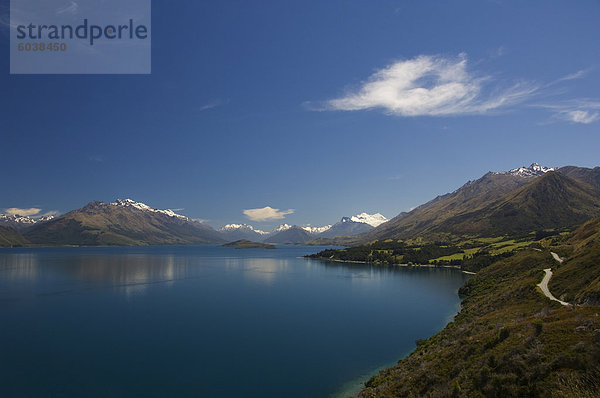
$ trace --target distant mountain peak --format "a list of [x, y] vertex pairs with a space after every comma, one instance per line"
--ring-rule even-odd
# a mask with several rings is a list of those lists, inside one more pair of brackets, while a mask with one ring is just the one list
[[265, 239], [265, 242], [279, 244], [301, 244], [311, 239], [313, 235], [303, 228], [297, 225], [290, 226], [286, 224], [284, 224], [279, 227], [271, 234]]
[[228, 224], [219, 229], [219, 231], [223, 232], [240, 231], [248, 231], [255, 232], [261, 235], [265, 235], [269, 233], [258, 229], [255, 229], [252, 225], [246, 224]]
[[274, 229], [273, 233], [281, 232], [292, 228], [292, 226], [287, 224], [281, 224], [281, 225]]
[[129, 199], [118, 199], [114, 202], [109, 203], [108, 205], [111, 206], [130, 208], [134, 208], [143, 211], [163, 214], [172, 217], [188, 221], [190, 221], [189, 217], [175, 213], [173, 210], [169, 209], [162, 210], [153, 208], [141, 202], [138, 202], [128, 198]]
[[[360, 222], [365, 223], [372, 226], [372, 227], [376, 227], [388, 221], [388, 219], [380, 213], [370, 214], [364, 212], [357, 215], [350, 217], [350, 221], [356, 222]], [[347, 222], [343, 217], [342, 222]]]
[[108, 203], [97, 201], [90, 202], [82, 208], [73, 210], [51, 221], [39, 224], [27, 229], [23, 235], [32, 243], [38, 244], [79, 245], [135, 245], [158, 244], [197, 244], [226, 242], [222, 236], [209, 226], [178, 214], [171, 210], [160, 210], [130, 199], [119, 199], [113, 202]]
[[331, 225], [327, 225], [319, 227], [312, 227], [309, 225], [310, 226], [305, 226], [301, 228], [312, 234], [319, 234], [328, 230], [333, 226]]
[[533, 163], [528, 167], [521, 167], [509, 170], [509, 171], [501, 174], [507, 174], [524, 177], [534, 177], [542, 175], [550, 171], [555, 171], [555, 168], [546, 167], [542, 166], [537, 163]]
[[55, 218], [51, 216], [31, 217], [27, 216], [4, 214], [0, 214], [0, 226], [6, 226], [20, 230], [33, 226], [37, 224], [49, 221]]

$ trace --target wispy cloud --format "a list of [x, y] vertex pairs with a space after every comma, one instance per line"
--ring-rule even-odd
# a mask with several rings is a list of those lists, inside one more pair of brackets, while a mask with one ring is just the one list
[[495, 59], [493, 58], [498, 58], [502, 57], [508, 53], [506, 47], [502, 46], [499, 47], [491, 51], [490, 58]]
[[249, 209], [243, 210], [244, 215], [248, 218], [253, 221], [268, 221], [282, 219], [287, 215], [294, 213], [294, 209], [282, 210], [268, 206], [261, 208]]
[[227, 99], [219, 99], [212, 101], [203, 105], [199, 107], [199, 111], [204, 111], [218, 107], [227, 104], [231, 100]]
[[9, 34], [11, 28], [16, 28], [16, 26], [13, 22], [11, 25], [10, 10], [9, 4], [5, 4], [3, 3], [1, 4], [0, 5], [0, 29], [1, 27], [0, 32], [6, 31], [4, 33]]
[[40, 213], [42, 209], [38, 208], [8, 208], [4, 210], [4, 214], [11, 215], [30, 216], [34, 216]]
[[71, 1], [70, 3], [63, 6], [58, 9], [57, 8], [56, 14], [58, 15], [67, 13], [69, 14], [73, 14], [73, 15], [77, 13], [79, 6], [77, 2]]
[[600, 120], [600, 101], [591, 99], [573, 99], [575, 100], [557, 101], [553, 103], [548, 103], [536, 104], [534, 106], [550, 110], [555, 113], [555, 118], [573, 123], [588, 124]]
[[467, 56], [461, 53], [457, 58], [448, 58], [437, 56], [422, 55], [412, 59], [399, 61], [375, 72], [358, 89], [352, 90], [343, 96], [327, 101], [322, 109], [351, 111], [373, 109], [381, 109], [387, 113], [399, 116], [442, 116], [466, 114], [480, 114], [507, 107], [531, 98], [538, 88], [534, 83], [518, 82], [506, 85], [496, 82], [489, 76], [480, 75], [469, 70]]
[[590, 69], [583, 69], [585, 70], [580, 70], [576, 72], [562, 77], [553, 82], [553, 83], [557, 83], [565, 81], [573, 80], [582, 78], [586, 76], [590, 71]]

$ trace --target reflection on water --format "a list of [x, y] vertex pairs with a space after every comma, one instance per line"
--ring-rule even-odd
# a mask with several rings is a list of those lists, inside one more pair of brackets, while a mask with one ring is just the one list
[[285, 259], [263, 258], [227, 258], [225, 261], [225, 265], [228, 270], [237, 271], [241, 271], [246, 279], [263, 283], [268, 285], [273, 283], [276, 279], [278, 273], [289, 273], [288, 270], [290, 265], [289, 260]]
[[0, 256], [0, 280], [7, 282], [17, 280], [17, 279], [32, 280], [36, 278], [39, 272], [38, 261], [38, 256], [34, 253], [23, 253], [21, 254], [11, 254]]
[[309, 396], [327, 396], [345, 383], [384, 364], [395, 361], [414, 347], [414, 341], [432, 334], [443, 327], [448, 316], [455, 315], [459, 303], [457, 290], [466, 277], [455, 270], [389, 267], [316, 261], [299, 257], [323, 249], [318, 247], [279, 247], [275, 250], [240, 250], [215, 246], [132, 248], [64, 248], [0, 249], [0, 340], [11, 344], [0, 344], [0, 396], [122, 397], [209, 396], [248, 396], [301, 398]]
[[[216, 257], [201, 257], [176, 255], [168, 252], [158, 255], [151, 253], [125, 253], [121, 255], [99, 253], [69, 252], [64, 250], [53, 253], [32, 251], [23, 253], [0, 252], [0, 295], [13, 287], [19, 287], [23, 283], [45, 285], [51, 280], [53, 287], [77, 284], [79, 288], [113, 288], [120, 289], [127, 295], [144, 293], [150, 284], [172, 285], [176, 280], [210, 276]], [[416, 278], [421, 281], [425, 279], [439, 280], [441, 274], [450, 276], [457, 271], [445, 268], [429, 269], [421, 269], [414, 267], [379, 266], [354, 263], [326, 262], [304, 259], [277, 257], [270, 258], [260, 257], [233, 257], [226, 256], [217, 258], [223, 262], [223, 268], [230, 272], [239, 273], [248, 281], [268, 285], [274, 284], [279, 274], [288, 276], [294, 272], [293, 266], [303, 261], [303, 272], [313, 273], [321, 278], [339, 278], [350, 280], [353, 285], [367, 284], [371, 286], [387, 279], [392, 275], [400, 273], [404, 279]], [[323, 266], [331, 271], [336, 270], [323, 275]], [[53, 293], [43, 291], [38, 294]]]
[[[86, 255], [75, 255], [54, 257], [36, 253], [18, 253], [0, 255], [0, 286], [7, 288], [19, 286], [25, 282], [32, 283], [53, 280], [57, 282], [59, 286], [64, 286], [71, 282], [77, 282], [79, 288], [104, 288], [108, 287], [120, 289], [127, 295], [143, 293], [149, 285], [159, 283], [170, 285], [176, 280], [189, 277], [190, 259], [186, 257], [176, 257], [172, 255], [157, 256], [147, 255], [106, 256]], [[40, 292], [46, 294], [49, 292]]]

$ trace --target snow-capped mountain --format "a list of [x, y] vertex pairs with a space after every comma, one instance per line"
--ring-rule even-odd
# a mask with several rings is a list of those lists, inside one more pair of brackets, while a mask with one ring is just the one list
[[326, 225], [321, 227], [317, 227], [305, 226], [301, 228], [303, 229], [311, 234], [319, 234], [324, 232], [328, 230], [333, 226], [331, 225]]
[[221, 243], [225, 242], [221, 234], [207, 225], [178, 214], [171, 210], [161, 210], [153, 208], [143, 203], [127, 199], [108, 203], [97, 201], [91, 202], [79, 209], [73, 210], [55, 219], [34, 226], [26, 230], [23, 235], [33, 244], [79, 245], [137, 245], [160, 244], [190, 244]]
[[[278, 227], [270, 234], [266, 237], [265, 241], [274, 242], [281, 236], [273, 236], [292, 229], [300, 229], [308, 233], [311, 239], [324, 238], [331, 238], [337, 236], [349, 236], [356, 235], [367, 232], [389, 220], [380, 213], [370, 214], [364, 212], [350, 217], [344, 217], [337, 223], [333, 225], [327, 225], [319, 227], [306, 226], [302, 227], [295, 226], [291, 226], [287, 224], [283, 224]], [[285, 243], [303, 243], [308, 237], [295, 230], [294, 234], [289, 234], [285, 235]]]
[[135, 201], [131, 199], [118, 199], [114, 202], [109, 203], [110, 206], [136, 208], [136, 209], [148, 212], [159, 213], [172, 217], [178, 218], [187, 221], [192, 221], [187, 217], [176, 213], [172, 210], [168, 209], [162, 210], [153, 208], [143, 203]]
[[228, 224], [219, 229], [220, 232], [226, 232], [242, 230], [246, 230], [258, 233], [258, 234], [263, 235], [269, 234], [270, 233], [257, 229], [255, 229], [252, 225], [246, 224]]
[[383, 223], [388, 221], [388, 219], [380, 213], [370, 214], [364, 212], [357, 215], [350, 217], [351, 221], [356, 222], [365, 223], [373, 227], [377, 227]]
[[243, 239], [248, 240], [255, 241], [259, 241], [263, 239], [266, 235], [269, 235], [269, 233], [255, 228], [248, 224], [228, 224], [219, 229], [219, 231], [227, 241], [234, 241]]
[[356, 235], [367, 232], [375, 228], [368, 223], [362, 222], [353, 221], [353, 217], [343, 217], [339, 222], [335, 224], [330, 228], [319, 235], [318, 237], [327, 238], [332, 238], [338, 236], [349, 236]]
[[509, 171], [502, 174], [508, 174], [516, 176], [525, 177], [534, 177], [542, 175], [550, 171], [554, 171], [557, 169], [541, 166], [537, 163], [533, 163], [528, 167], [521, 167], [509, 170]]
[[292, 226], [287, 224], [282, 224], [280, 225], [272, 231], [273, 234], [276, 233], [284, 231], [289, 229], [293, 227]]
[[272, 234], [270, 234], [265, 238], [264, 242], [276, 244], [302, 244], [310, 240], [315, 236], [311, 234], [303, 228], [299, 226], [295, 225], [291, 226], [284, 224], [287, 228], [281, 229], [281, 226], [275, 230]]
[[34, 218], [27, 216], [14, 215], [0, 214], [0, 225], [10, 227], [20, 231], [24, 230], [37, 224], [43, 223], [54, 219], [54, 216], [45, 216]]

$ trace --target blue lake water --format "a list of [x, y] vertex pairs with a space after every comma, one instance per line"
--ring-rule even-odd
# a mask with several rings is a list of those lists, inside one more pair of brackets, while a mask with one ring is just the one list
[[7, 397], [327, 397], [340, 391], [347, 383], [384, 365], [392, 364], [414, 348], [416, 339], [427, 337], [442, 329], [459, 308], [458, 289], [468, 277], [457, 270], [379, 267], [360, 264], [327, 263], [298, 257], [320, 251], [321, 247], [280, 247], [274, 250], [253, 249], [243, 250], [213, 246], [158, 246], [148, 247], [56, 248], [0, 249], [0, 396]]

